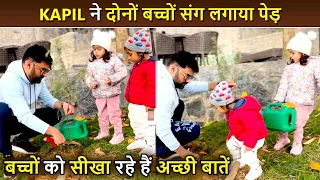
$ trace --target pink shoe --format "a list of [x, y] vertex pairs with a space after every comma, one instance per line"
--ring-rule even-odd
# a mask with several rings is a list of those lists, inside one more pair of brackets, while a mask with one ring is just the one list
[[277, 142], [274, 147], [275, 150], [278, 151], [280, 150], [288, 144], [290, 143], [290, 139], [288, 138], [279, 138]]
[[111, 140], [110, 139], [109, 143], [114, 145], [117, 144], [121, 143], [124, 139], [123, 134], [115, 134]]
[[293, 143], [292, 148], [290, 152], [290, 154], [296, 155], [300, 155], [302, 153], [303, 149], [302, 144], [300, 143]]
[[98, 136], [95, 137], [94, 140], [98, 140], [109, 136], [109, 134], [103, 133], [99, 133]]
[[278, 151], [284, 147], [288, 144], [290, 143], [290, 139], [288, 138], [283, 139], [285, 138], [279, 138], [276, 144], [277, 145], [274, 145], [273, 149], [277, 151]]

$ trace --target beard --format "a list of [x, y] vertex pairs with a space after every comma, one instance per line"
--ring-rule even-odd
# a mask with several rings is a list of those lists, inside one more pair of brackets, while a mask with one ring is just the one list
[[183, 82], [185, 83], [174, 83], [175, 87], [175, 88], [182, 89], [184, 88], [187, 83], [188, 85], [188, 82]]
[[35, 70], [33, 69], [31, 73], [30, 83], [33, 84], [37, 83], [37, 84], [41, 83], [41, 82], [44, 77], [45, 76], [40, 75], [42, 76], [38, 77], [37, 76], [35, 73]]
[[174, 82], [175, 88], [182, 89], [184, 88], [187, 83], [188, 85], [188, 82], [184, 82], [180, 83], [177, 82], [179, 78], [178, 75], [178, 71], [177, 71], [174, 76]]
[[41, 82], [43, 78], [43, 76], [36, 78], [31, 81], [31, 85], [32, 84], [38, 83], [37, 84], [41, 83]]

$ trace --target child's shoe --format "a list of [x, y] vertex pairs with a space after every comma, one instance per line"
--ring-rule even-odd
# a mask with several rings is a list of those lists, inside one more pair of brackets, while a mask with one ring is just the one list
[[126, 147], [128, 148], [126, 149], [130, 150], [141, 149], [145, 147], [146, 147], [146, 141], [143, 139], [137, 139]]
[[296, 155], [300, 155], [302, 152], [303, 148], [301, 143], [293, 143], [292, 148], [290, 151], [290, 154]]
[[99, 133], [94, 139], [94, 140], [98, 140], [109, 136], [109, 134], [107, 133]]
[[117, 144], [121, 143], [124, 139], [123, 134], [115, 134], [111, 140], [110, 139], [109, 143], [114, 145]]
[[279, 138], [277, 142], [274, 147], [275, 150], [278, 151], [280, 150], [288, 144], [290, 143], [290, 139], [288, 138]]
[[262, 170], [261, 166], [259, 165], [258, 167], [254, 169], [252, 168], [250, 168], [250, 170], [246, 176], [245, 177], [246, 180], [254, 180], [260, 177], [261, 176], [263, 171]]
[[139, 153], [140, 157], [142, 154], [145, 154], [149, 156], [151, 156], [155, 155], [155, 146], [146, 145]]

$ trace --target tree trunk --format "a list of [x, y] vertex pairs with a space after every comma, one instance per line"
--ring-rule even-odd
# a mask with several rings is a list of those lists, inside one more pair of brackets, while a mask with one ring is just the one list
[[126, 52], [124, 50], [124, 46], [125, 42], [129, 37], [128, 28], [115, 28], [116, 38], [116, 49], [117, 53], [122, 53], [124, 56], [124, 61], [127, 65], [128, 61], [128, 60]]
[[289, 62], [290, 56], [290, 55], [287, 50], [286, 47], [288, 43], [291, 39], [292, 38], [294, 37], [296, 32], [294, 28], [284, 28], [282, 29], [283, 37], [283, 46], [282, 57], [284, 60], [288, 60]]
[[236, 161], [231, 169], [231, 170], [225, 180], [234, 180], [236, 178], [238, 171], [240, 167], [240, 162], [238, 161]]

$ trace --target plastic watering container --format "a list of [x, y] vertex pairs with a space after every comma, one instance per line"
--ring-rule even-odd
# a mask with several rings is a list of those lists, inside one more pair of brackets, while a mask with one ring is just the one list
[[67, 141], [68, 140], [72, 140], [83, 139], [87, 137], [88, 135], [88, 130], [86, 121], [82, 119], [77, 120], [75, 118], [72, 118], [64, 120], [61, 126], [56, 125], [55, 128], [56, 128], [63, 134]]
[[287, 103], [270, 103], [262, 113], [267, 129], [275, 131], [284, 132], [290, 132], [294, 130], [296, 125], [296, 112], [295, 107], [293, 104]]

